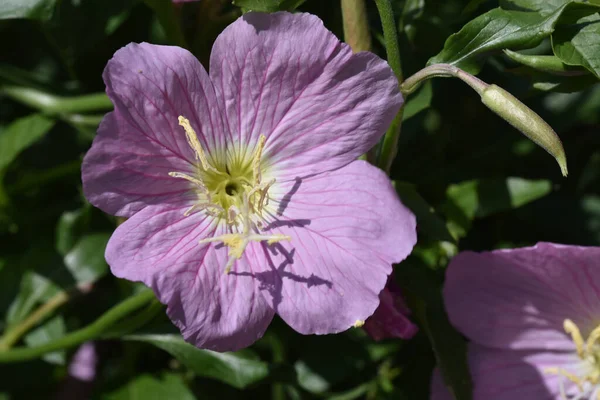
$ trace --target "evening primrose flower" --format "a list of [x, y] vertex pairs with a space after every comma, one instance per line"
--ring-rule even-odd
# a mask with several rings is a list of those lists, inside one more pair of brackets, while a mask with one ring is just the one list
[[410, 310], [406, 304], [401, 289], [395, 283], [393, 273], [390, 277], [386, 286], [380, 295], [380, 304], [372, 316], [366, 320], [363, 329], [375, 340], [379, 340], [393, 338], [410, 339], [417, 333], [418, 329], [416, 325], [412, 323], [408, 317], [410, 314]]
[[[540, 243], [534, 247], [478, 253], [464, 252], [453, 259], [447, 271], [444, 295], [447, 311], [452, 324], [470, 339], [468, 357], [473, 383], [473, 400], [544, 400], [548, 399], [569, 400], [599, 400], [600, 394], [600, 248], [561, 245], [549, 243]], [[432, 399], [437, 400], [452, 398], [435, 373], [432, 385]]]
[[416, 240], [414, 216], [400, 203], [385, 173], [356, 158], [376, 144], [403, 102], [394, 74], [386, 63], [371, 53], [354, 54], [312, 15], [283, 13], [247, 13], [223, 31], [216, 41], [211, 54], [209, 75], [191, 54], [182, 48], [133, 43], [118, 51], [103, 72], [108, 94], [116, 108], [104, 118], [82, 168], [84, 192], [90, 202], [110, 214], [129, 218], [113, 233], [106, 250], [106, 258], [114, 275], [151, 286], [186, 339], [200, 347], [222, 351], [243, 348], [261, 337], [275, 313], [301, 334], [336, 333], [361, 324], [375, 311], [392, 265], [408, 256]]

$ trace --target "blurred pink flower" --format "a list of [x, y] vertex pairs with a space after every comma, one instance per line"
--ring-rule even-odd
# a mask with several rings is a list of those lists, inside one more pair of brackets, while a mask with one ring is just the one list
[[[473, 400], [551, 400], [600, 399], [600, 344], [600, 248], [562, 245], [549, 243], [540, 243], [533, 247], [479, 253], [463, 252], [453, 259], [447, 271], [444, 295], [447, 311], [452, 324], [471, 340], [468, 350], [468, 359], [473, 381]], [[453, 399], [442, 383], [439, 372], [434, 372], [431, 398], [435, 400]]]
[[410, 311], [404, 300], [401, 290], [394, 281], [393, 273], [390, 277], [386, 286], [380, 294], [380, 304], [373, 315], [367, 319], [363, 327], [368, 334], [375, 340], [380, 340], [388, 338], [393, 338], [410, 339], [417, 333], [418, 329], [409, 319]]

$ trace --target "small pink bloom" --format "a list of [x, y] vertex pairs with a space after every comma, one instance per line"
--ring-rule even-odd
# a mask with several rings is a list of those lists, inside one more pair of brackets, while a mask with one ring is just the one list
[[[473, 381], [473, 400], [572, 400], [576, 399], [597, 400], [600, 395], [600, 343], [600, 248], [561, 245], [549, 243], [540, 243], [533, 247], [480, 253], [464, 252], [453, 259], [447, 271], [444, 295], [447, 311], [452, 324], [469, 338], [468, 359]], [[439, 400], [452, 398], [436, 372], [432, 384], [432, 399]]]
[[210, 61], [210, 75], [186, 49], [133, 43], [118, 51], [105, 69], [104, 79], [115, 110], [105, 117], [82, 166], [84, 193], [90, 202], [110, 214], [130, 218], [117, 228], [107, 246], [106, 258], [115, 276], [145, 283], [152, 288], [185, 338], [200, 347], [223, 351], [246, 347], [262, 336], [275, 313], [301, 334], [335, 333], [363, 323], [375, 310], [393, 263], [403, 260], [416, 242], [415, 217], [399, 201], [385, 173], [356, 158], [376, 144], [403, 102], [395, 77], [387, 64], [371, 53], [352, 54], [314, 15], [282, 13], [247, 13], [224, 30], [214, 44]]
[[418, 329], [408, 318], [410, 311], [405, 302], [400, 288], [395, 284], [393, 275], [390, 277], [386, 286], [380, 295], [380, 304], [373, 315], [367, 319], [363, 327], [368, 334], [375, 340], [380, 340], [390, 338], [410, 339], [417, 333]]

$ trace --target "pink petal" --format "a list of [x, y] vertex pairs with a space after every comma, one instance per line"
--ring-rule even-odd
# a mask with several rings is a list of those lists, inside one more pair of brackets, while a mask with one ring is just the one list
[[[202, 213], [196, 213], [184, 218], [183, 213], [187, 206], [182, 204], [178, 207], [146, 207], [117, 228], [107, 245], [106, 258], [115, 276], [134, 281], [140, 281], [153, 288], [159, 300], [168, 306], [167, 313], [182, 332], [185, 339], [199, 347], [220, 351], [235, 350], [248, 346], [261, 337], [272, 319], [273, 312], [259, 292], [259, 282], [248, 275], [225, 274], [224, 268], [227, 261], [225, 249], [216, 249], [214, 245], [198, 245], [200, 239], [224, 233], [224, 224], [219, 224]], [[236, 268], [251, 272], [256, 268], [243, 258], [237, 262]]]
[[395, 284], [393, 274], [380, 295], [380, 304], [373, 315], [367, 319], [363, 328], [373, 339], [378, 340], [393, 338], [410, 339], [417, 333], [418, 329], [409, 319], [410, 311], [404, 300], [401, 289]]
[[[585, 368], [574, 352], [543, 352], [499, 350], [487, 348], [473, 343], [469, 347], [469, 365], [472, 377], [473, 387], [473, 400], [552, 400], [561, 398], [559, 388], [562, 381], [566, 393], [572, 396], [579, 392], [576, 386], [567, 379], [561, 376], [545, 372], [546, 368], [559, 367], [581, 376], [585, 373]], [[436, 369], [432, 381], [431, 400], [444, 400], [452, 398], [442, 382], [440, 374]]]
[[293, 328], [303, 334], [315, 333], [320, 334], [340, 332], [369, 317], [379, 305], [379, 296], [391, 271], [391, 264], [399, 262], [409, 254], [416, 242], [415, 219], [412, 213], [401, 204], [387, 177], [383, 172], [363, 161], [356, 161], [341, 169], [274, 188], [273, 198], [282, 200], [277, 204], [280, 212], [268, 228], [273, 232], [288, 235], [293, 239], [289, 242], [282, 242], [267, 249], [265, 245], [253, 246], [255, 257], [266, 256], [269, 269], [257, 278], [264, 280], [265, 297], [278, 314]]
[[171, 171], [192, 172], [194, 155], [186, 140], [183, 128], [178, 125], [178, 117], [182, 115], [189, 119], [200, 137], [200, 141], [206, 148], [215, 149], [223, 145], [219, 141], [223, 131], [221, 111], [219, 111], [213, 87], [205, 70], [194, 56], [186, 50], [176, 47], [132, 43], [116, 52], [105, 68], [104, 77], [108, 94], [115, 106], [115, 111], [107, 115], [101, 125], [92, 147], [85, 157], [82, 169], [84, 192], [90, 202], [110, 214], [128, 217], [147, 205], [175, 202], [187, 186], [185, 182], [171, 178], [166, 174]]
[[564, 319], [570, 319], [579, 326], [584, 337], [595, 327], [600, 313], [600, 277], [599, 273], [600, 248], [560, 245], [549, 243], [540, 243], [533, 247], [480, 253], [464, 252], [453, 259], [447, 271], [444, 292], [446, 306], [451, 322], [472, 341], [495, 348], [573, 350], [573, 343], [563, 330]]
[[278, 179], [292, 179], [338, 168], [350, 162], [376, 144], [403, 102], [395, 76], [387, 64], [372, 53], [359, 53], [353, 55], [350, 48], [324, 27], [320, 19], [310, 14], [279, 12], [274, 14], [247, 13], [224, 30], [214, 44], [210, 64], [210, 74], [227, 116], [226, 129], [230, 144], [253, 147], [261, 133], [267, 137], [264, 155], [279, 172]]

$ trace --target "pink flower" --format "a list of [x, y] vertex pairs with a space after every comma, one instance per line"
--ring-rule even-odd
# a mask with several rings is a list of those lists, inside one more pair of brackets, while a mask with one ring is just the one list
[[371, 53], [354, 54], [312, 15], [283, 13], [247, 13], [223, 31], [215, 42], [210, 61], [210, 75], [188, 51], [175, 47], [131, 44], [118, 51], [105, 69], [104, 80], [116, 110], [105, 117], [83, 164], [84, 193], [90, 202], [110, 214], [130, 218], [116, 229], [107, 247], [106, 258], [115, 276], [144, 283], [153, 288], [160, 301], [168, 305], [167, 312], [187, 340], [201, 347], [222, 351], [243, 348], [261, 337], [275, 313], [301, 334], [336, 333], [361, 324], [375, 311], [392, 265], [408, 256], [416, 240], [414, 216], [400, 203], [385, 173], [356, 158], [377, 143], [403, 101], [390, 66]]
[[[600, 398], [600, 343], [600, 248], [561, 245], [549, 243], [540, 243], [533, 247], [480, 253], [464, 252], [455, 257], [448, 268], [444, 293], [448, 314], [453, 325], [470, 339], [468, 358], [474, 386], [473, 400], [508, 400], [585, 399], [596, 400]], [[436, 372], [432, 385], [432, 400], [452, 399]]]
[[373, 339], [378, 340], [393, 338], [410, 339], [417, 333], [418, 329], [408, 318], [410, 311], [405, 302], [400, 288], [395, 284], [393, 274], [390, 277], [386, 286], [380, 295], [380, 304], [373, 315], [367, 319], [363, 328]]

